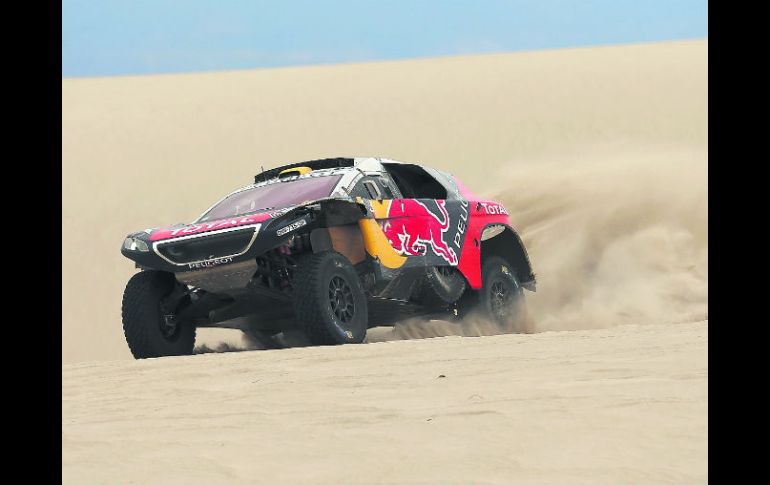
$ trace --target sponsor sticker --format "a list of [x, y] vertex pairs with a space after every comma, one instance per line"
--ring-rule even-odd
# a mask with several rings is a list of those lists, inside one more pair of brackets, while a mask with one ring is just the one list
[[450, 226], [450, 219], [443, 200], [434, 201], [442, 216], [440, 217], [429, 210], [424, 203], [414, 199], [401, 199], [391, 204], [388, 213], [389, 221], [383, 225], [383, 231], [391, 245], [398, 254], [412, 256], [425, 256], [429, 244], [433, 253], [443, 259], [451, 265], [458, 265], [458, 260], [455, 250], [449, 247], [443, 238]]
[[305, 219], [301, 219], [294, 222], [282, 228], [281, 228], [276, 231], [277, 236], [282, 236], [297, 229], [306, 225], [308, 221]]
[[181, 227], [170, 232], [170, 236], [184, 235], [188, 235], [204, 231], [234, 227], [254, 222], [258, 222], [265, 217], [261, 214], [256, 214], [256, 215], [215, 221], [205, 224], [194, 224]]
[[191, 263], [187, 264], [190, 269], [207, 268], [229, 263], [233, 261], [233, 257], [224, 257], [222, 258], [214, 258], [203, 261]]
[[479, 202], [480, 205], [484, 210], [486, 214], [497, 215], [508, 215], [508, 211], [501, 204], [485, 202]]
[[285, 214], [293, 209], [293, 207], [289, 207], [285, 208], [276, 210], [270, 212], [269, 215], [271, 218], [275, 218], [279, 217], [284, 214]]

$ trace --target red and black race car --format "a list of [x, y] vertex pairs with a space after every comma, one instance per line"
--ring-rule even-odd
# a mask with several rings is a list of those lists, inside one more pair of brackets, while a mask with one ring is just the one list
[[515, 328], [524, 316], [523, 289], [535, 291], [535, 279], [523, 242], [511, 226], [506, 209], [497, 202], [479, 200], [452, 175], [428, 167], [379, 158], [331, 158], [281, 166], [256, 175], [254, 183], [227, 195], [192, 223], [145, 230], [128, 235], [120, 251], [141, 270], [130, 279], [123, 295], [122, 318], [126, 340], [135, 358], [192, 354], [197, 327], [237, 328], [266, 339], [289, 330], [302, 331], [310, 343], [318, 345], [363, 342], [368, 328], [393, 324], [402, 319], [420, 315], [459, 319], [474, 311], [507, 328]]

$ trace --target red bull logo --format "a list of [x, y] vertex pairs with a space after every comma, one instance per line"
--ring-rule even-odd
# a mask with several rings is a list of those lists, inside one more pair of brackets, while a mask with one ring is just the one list
[[388, 219], [383, 225], [382, 229], [391, 245], [400, 255], [419, 256], [426, 255], [428, 245], [434, 254], [439, 256], [452, 265], [457, 265], [458, 261], [455, 251], [444, 241], [444, 235], [449, 228], [449, 217], [443, 200], [436, 201], [441, 217], [430, 211], [427, 206], [417, 200], [411, 199], [398, 199], [391, 202], [388, 214]]

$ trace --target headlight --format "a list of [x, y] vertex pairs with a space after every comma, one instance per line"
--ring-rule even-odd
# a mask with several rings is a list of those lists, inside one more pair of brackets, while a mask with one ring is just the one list
[[129, 236], [124, 240], [123, 247], [124, 249], [132, 251], [148, 252], [149, 250], [148, 245], [143, 241], [134, 237]]

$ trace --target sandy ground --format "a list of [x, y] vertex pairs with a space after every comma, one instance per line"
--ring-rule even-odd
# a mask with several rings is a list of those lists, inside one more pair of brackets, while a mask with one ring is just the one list
[[299, 348], [273, 351], [199, 355], [190, 357], [129, 362], [98, 362], [67, 365], [63, 371], [63, 477], [65, 483], [205, 484], [210, 483], [424, 483], [447, 484], [492, 483], [553, 484], [707, 483], [707, 322], [682, 324], [619, 326], [609, 329], [468, 338], [450, 337], [328, 348]]
[[[62, 456], [64, 483], [246, 483], [263, 482], [379, 483], [703, 483], [707, 481], [708, 161], [708, 42], [696, 41], [359, 64], [199, 74], [63, 80], [62, 283]], [[190, 220], [228, 191], [249, 183], [262, 166], [337, 155], [370, 155], [420, 162], [453, 172], [477, 193], [503, 201], [527, 247], [538, 278], [538, 293], [526, 295], [537, 334], [492, 336], [486, 327], [412, 322], [393, 330], [374, 329], [367, 345], [258, 352], [217, 353], [139, 362], [132, 361], [119, 325], [122, 288], [135, 269], [118, 251], [126, 232]], [[256, 348], [239, 331], [200, 331], [198, 352]]]

